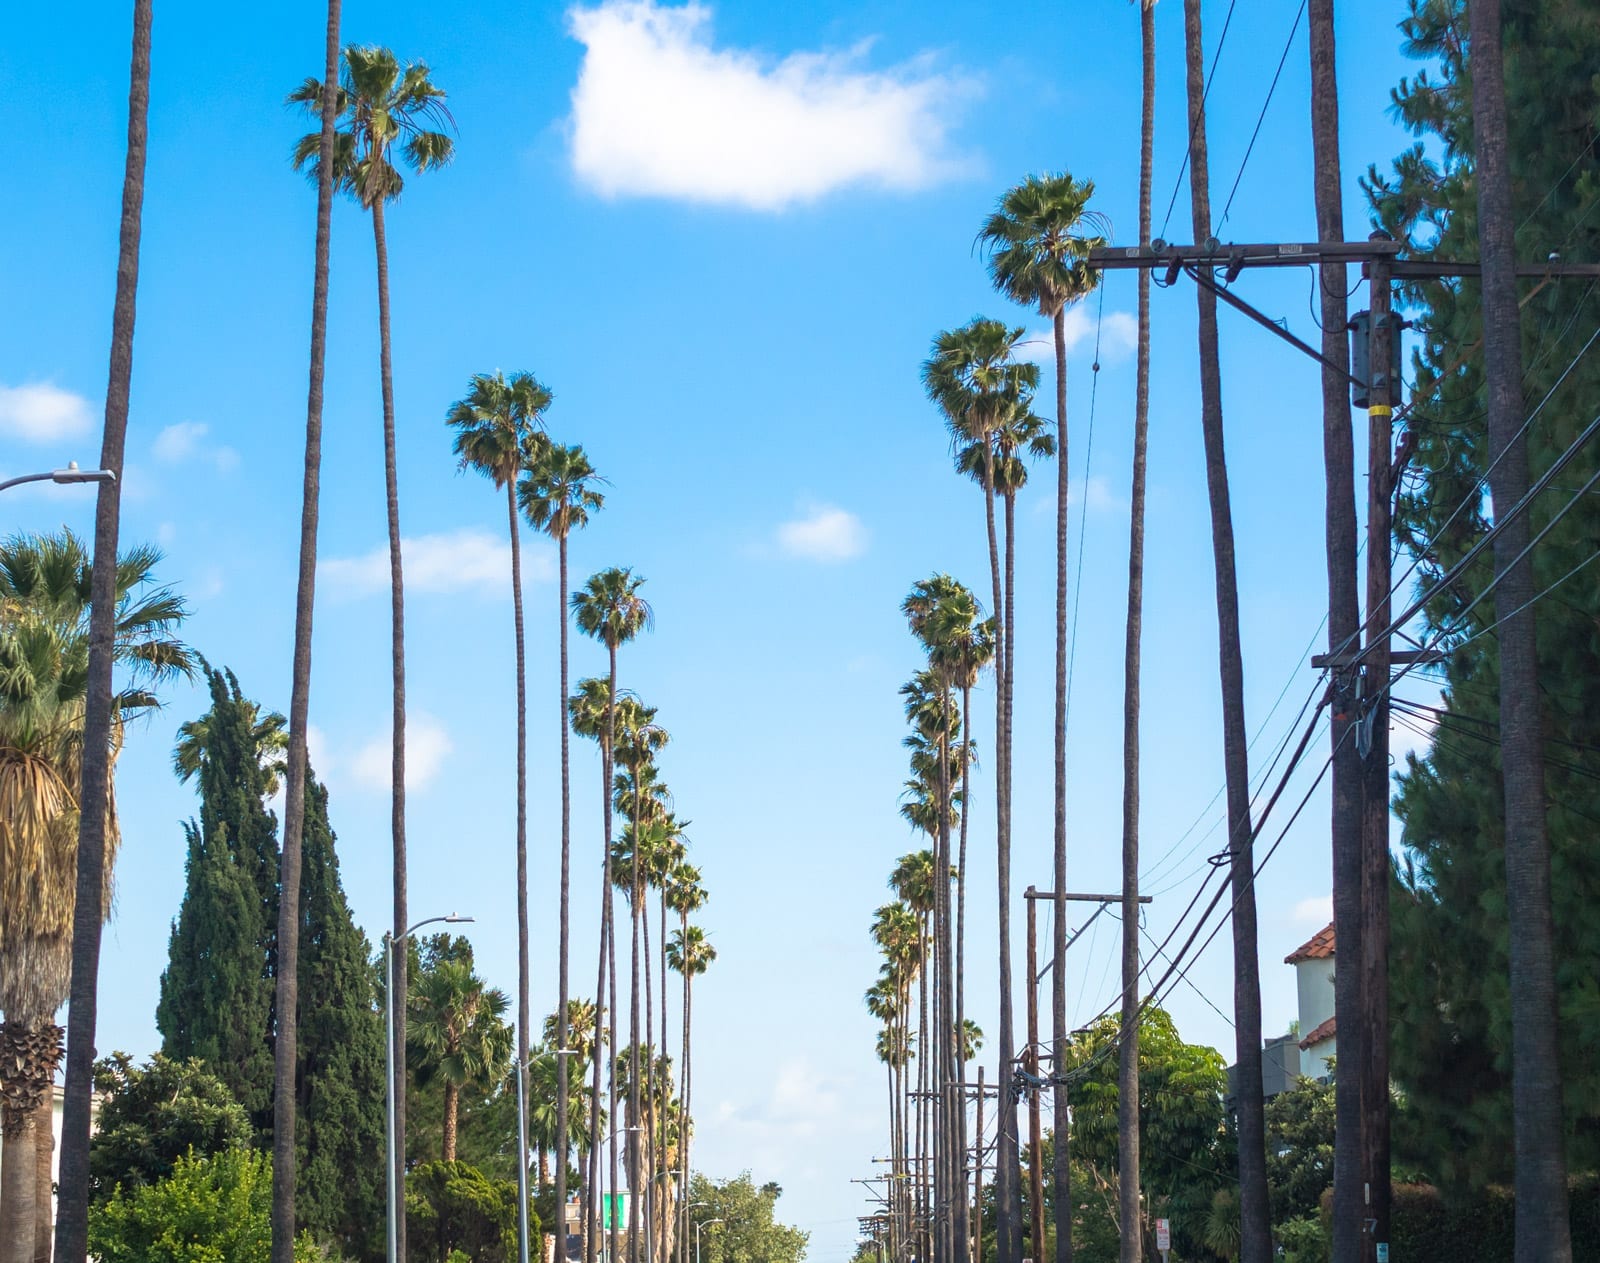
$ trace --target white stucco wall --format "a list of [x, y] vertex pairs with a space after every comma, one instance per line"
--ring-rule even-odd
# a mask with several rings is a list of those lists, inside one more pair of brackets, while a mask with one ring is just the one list
[[[1300, 960], [1296, 965], [1299, 1030], [1302, 1037], [1309, 1035], [1319, 1026], [1334, 1015], [1334, 958]], [[1303, 1068], [1303, 1073], [1312, 1074], [1310, 1068]], [[1305, 1055], [1310, 1056], [1314, 1049], [1307, 1049]]]

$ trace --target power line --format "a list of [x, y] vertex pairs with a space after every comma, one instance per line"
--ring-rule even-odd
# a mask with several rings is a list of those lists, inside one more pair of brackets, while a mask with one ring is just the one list
[[1219, 235], [1228, 218], [1230, 211], [1277, 87], [1307, 7], [1307, 0], [1302, 0], [1256, 123], [1220, 219], [1212, 235]]
[[1168, 226], [1184, 176], [1188, 169], [1199, 124], [1205, 118], [1205, 109], [1214, 80], [1217, 67], [1231, 24], [1237, 0], [1230, 0], [1222, 30], [1205, 83], [1200, 110], [1192, 121], [1188, 144], [1164, 219], [1160, 236], [1165, 237]]

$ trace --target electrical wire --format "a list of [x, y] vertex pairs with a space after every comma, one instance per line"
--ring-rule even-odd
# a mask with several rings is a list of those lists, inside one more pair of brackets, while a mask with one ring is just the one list
[[1199, 124], [1204, 118], [1210, 91], [1214, 83], [1217, 66], [1231, 26], [1237, 0], [1230, 0], [1222, 30], [1203, 89], [1200, 112], [1191, 122], [1188, 146], [1178, 174], [1164, 219], [1160, 236], [1165, 237], [1167, 230], [1185, 174], [1188, 169]]
[[[1064, 726], [1070, 731], [1071, 700], [1074, 680], [1079, 618], [1083, 581], [1083, 564], [1088, 518], [1088, 496], [1099, 376], [1101, 368], [1100, 355], [1105, 287], [1102, 283], [1099, 287], [1099, 300], [1096, 321], [1095, 347], [1092, 365], [1091, 394], [1084, 461], [1083, 488], [1080, 503], [1078, 550], [1067, 679], [1064, 703]], [[1059, 421], [1058, 428], [1065, 429]]]
[[1228, 219], [1231, 208], [1262, 127], [1307, 7], [1307, 0], [1302, 0], [1256, 123], [1225, 205], [1222, 215], [1213, 232], [1212, 236], [1219, 236]]

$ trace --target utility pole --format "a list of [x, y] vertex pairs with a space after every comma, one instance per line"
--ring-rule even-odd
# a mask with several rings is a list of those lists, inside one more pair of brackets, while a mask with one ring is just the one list
[[1364, 790], [1361, 823], [1361, 932], [1359, 942], [1363, 1057], [1360, 1064], [1362, 1174], [1369, 1244], [1362, 1248], [1365, 1259], [1382, 1258], [1389, 1238], [1390, 1178], [1388, 1041], [1389, 853], [1390, 812], [1389, 723], [1392, 498], [1397, 472], [1393, 458], [1393, 414], [1400, 387], [1392, 368], [1399, 348], [1392, 307], [1389, 259], [1375, 256], [1368, 266], [1370, 319], [1368, 416], [1367, 627], [1357, 747], [1364, 762]]
[[977, 1099], [974, 1147], [973, 1228], [973, 1242], [972, 1255], [973, 1263], [982, 1263], [982, 1194], [984, 1166], [983, 1123], [984, 1116], [985, 1078], [984, 1068], [980, 1063], [977, 1080]]

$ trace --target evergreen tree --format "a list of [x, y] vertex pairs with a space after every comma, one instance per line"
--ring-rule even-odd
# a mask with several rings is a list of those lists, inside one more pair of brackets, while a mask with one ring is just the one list
[[[1510, 925], [1507, 913], [1499, 723], [1499, 661], [1489, 551], [1445, 584], [1440, 582], [1495, 521], [1481, 486], [1492, 458], [1485, 429], [1480, 284], [1469, 279], [1413, 283], [1404, 291], [1422, 341], [1414, 362], [1417, 404], [1401, 449], [1412, 454], [1395, 524], [1401, 545], [1419, 560], [1419, 590], [1432, 593], [1423, 616], [1450, 648], [1443, 701], [1435, 708], [1412, 679], [1395, 689], [1396, 720], [1427, 736], [1423, 755], [1408, 757], [1396, 802], [1407, 852], [1394, 901], [1391, 960], [1392, 1072], [1405, 1100], [1396, 1128], [1396, 1155], [1417, 1163], [1435, 1180], [1459, 1188], [1508, 1180], [1512, 1158]], [[1600, 894], [1600, 854], [1592, 843], [1600, 812], [1600, 572], [1588, 567], [1600, 532], [1600, 497], [1580, 495], [1600, 465], [1590, 441], [1530, 509], [1543, 723], [1567, 1154], [1573, 1171], [1600, 1165], [1600, 923], [1591, 912]], [[1600, 32], [1591, 7], [1550, 0], [1505, 0], [1504, 13], [1511, 158], [1519, 259], [1592, 259], [1600, 255], [1600, 173], [1592, 155], [1600, 113]], [[1431, 64], [1394, 93], [1398, 116], [1421, 139], [1384, 175], [1371, 171], [1367, 184], [1377, 218], [1415, 259], [1477, 260], [1477, 212], [1465, 0], [1412, 0], [1401, 27], [1409, 53]], [[1582, 280], [1528, 280], [1522, 284], [1523, 386], [1531, 474], [1539, 477], [1591, 421], [1600, 387], [1600, 357], [1583, 354], [1596, 326], [1595, 286]]]
[[328, 793], [308, 769], [303, 829], [300, 901], [298, 1087], [296, 1216], [299, 1227], [353, 1259], [374, 1259], [382, 1257], [384, 1117], [384, 1035], [366, 936], [353, 922], [341, 883], [334, 834], [328, 820]]
[[264, 807], [269, 773], [263, 768], [257, 708], [243, 697], [233, 673], [207, 668], [213, 707], [184, 739], [200, 743], [192, 762], [198, 769], [201, 804], [199, 821], [185, 825], [188, 847], [185, 895], [169, 939], [169, 964], [163, 975], [156, 1017], [166, 1055], [176, 1060], [201, 1059], [225, 1083], [248, 1112], [259, 1136], [270, 1136], [272, 1117], [273, 946], [277, 913], [277, 850], [275, 817]]

